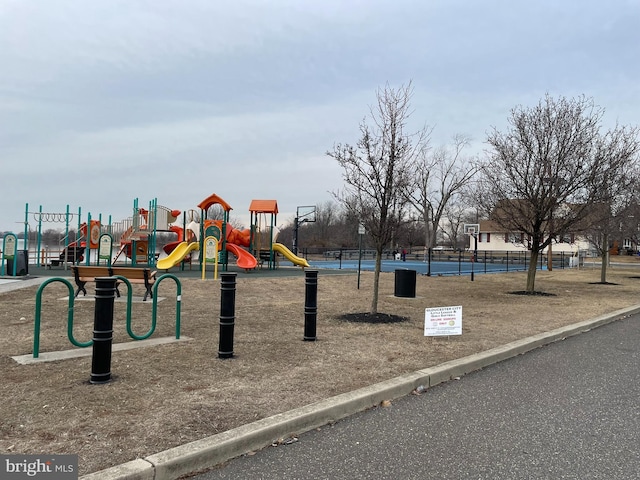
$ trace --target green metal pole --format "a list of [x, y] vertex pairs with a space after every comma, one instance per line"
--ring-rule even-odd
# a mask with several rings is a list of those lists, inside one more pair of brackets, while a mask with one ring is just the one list
[[40, 264], [42, 266], [40, 253], [41, 249], [41, 247], [42, 223], [41, 219], [42, 213], [42, 205], [39, 206], [38, 227], [37, 234], [36, 261], [36, 265]]
[[158, 209], [157, 198], [154, 198], [153, 203], [154, 208], [153, 221], [153, 228], [151, 237], [150, 241], [148, 245], [148, 263], [150, 267], [154, 267], [155, 265], [156, 238], [158, 225], [157, 220]]
[[81, 207], [78, 207], [78, 223], [75, 246], [76, 250], [74, 253], [74, 264], [76, 264], [77, 254], [78, 250], [81, 236]]
[[28, 251], [28, 203], [26, 204], [25, 213], [24, 234], [24, 244], [23, 248]]
[[85, 243], [85, 253], [86, 257], [85, 259], [85, 263], [88, 267], [90, 264], [90, 248], [91, 226], [91, 214], [90, 211], [87, 215], [87, 223]]
[[63, 258], [63, 264], [66, 271], [67, 265], [67, 259], [69, 244], [69, 227], [70, 221], [69, 214], [70, 216], [69, 209], [69, 205], [67, 204], [66, 208], [65, 237], [65, 241], [63, 253], [64, 257]]
[[[132, 223], [132, 233], [136, 234], [139, 230], [140, 225], [139, 224], [139, 217], [138, 198], [134, 198], [134, 209]], [[135, 267], [137, 263], [137, 258], [136, 252], [137, 248], [137, 244], [136, 240], [131, 240], [130, 252], [131, 258], [131, 264]]]
[[273, 234], [276, 223], [276, 214], [272, 214], [271, 216], [270, 237], [270, 262], [274, 270], [276, 269], [275, 254], [273, 248], [273, 244], [274, 236]]

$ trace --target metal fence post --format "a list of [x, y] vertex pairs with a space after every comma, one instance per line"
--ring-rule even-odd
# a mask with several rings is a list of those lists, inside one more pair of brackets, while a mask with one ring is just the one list
[[98, 277], [96, 281], [93, 339], [92, 366], [90, 379], [90, 383], [95, 384], [99, 384], [108, 383], [111, 379], [111, 362], [113, 335], [113, 325], [114, 303], [116, 287], [116, 277]]

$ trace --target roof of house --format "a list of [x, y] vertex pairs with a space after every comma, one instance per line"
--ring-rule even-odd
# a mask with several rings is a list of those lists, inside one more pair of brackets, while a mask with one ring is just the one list
[[479, 232], [487, 233], [488, 232], [506, 232], [508, 230], [501, 226], [497, 222], [490, 220], [480, 220], [479, 226]]
[[[504, 200], [498, 203], [492, 212], [489, 220], [480, 220], [480, 232], [503, 232], [501, 233], [520, 231], [516, 217], [524, 215], [531, 211], [531, 206], [529, 202], [519, 199]], [[582, 232], [588, 229], [592, 225], [597, 222], [597, 218], [608, 218], [609, 206], [604, 204], [597, 204], [591, 205], [589, 211], [585, 214], [580, 214], [580, 209], [584, 206], [579, 204], [565, 203], [556, 208], [553, 215], [556, 220], [562, 222], [563, 218], [566, 217], [571, 220], [570, 231], [574, 233]], [[576, 221], [575, 217], [579, 217]]]

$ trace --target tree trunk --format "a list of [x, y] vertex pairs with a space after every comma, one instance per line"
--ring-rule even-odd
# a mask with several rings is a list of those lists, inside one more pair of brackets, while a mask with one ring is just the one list
[[376, 255], [376, 260], [374, 274], [373, 294], [370, 312], [372, 314], [377, 314], [378, 297], [379, 285], [379, 281], [381, 268], [382, 252], [377, 250]]
[[607, 268], [609, 261], [609, 237], [608, 233], [604, 233], [602, 243], [603, 246], [601, 256], [601, 276], [600, 283], [606, 283], [606, 278]]
[[539, 255], [539, 250], [532, 250], [527, 274], [526, 292], [531, 293], [535, 292], [535, 278], [537, 270], [537, 263]]

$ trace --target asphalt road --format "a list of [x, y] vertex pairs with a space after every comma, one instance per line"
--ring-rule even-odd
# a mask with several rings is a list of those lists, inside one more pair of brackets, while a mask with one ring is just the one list
[[253, 455], [241, 457], [195, 478], [200, 480], [231, 479], [510, 479], [638, 479], [640, 472], [640, 316], [634, 316], [539, 349], [431, 389], [420, 395], [411, 395], [396, 401], [389, 408], [380, 407], [352, 416], [333, 425], [300, 435], [293, 443], [264, 449]]

